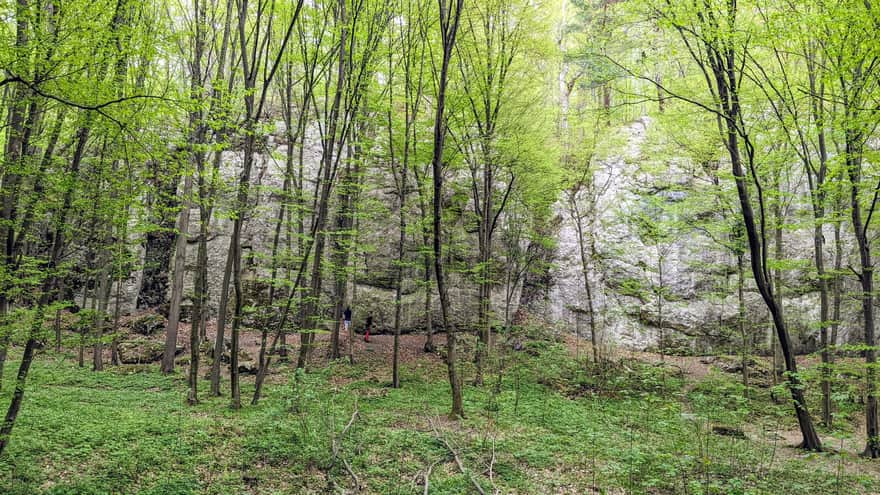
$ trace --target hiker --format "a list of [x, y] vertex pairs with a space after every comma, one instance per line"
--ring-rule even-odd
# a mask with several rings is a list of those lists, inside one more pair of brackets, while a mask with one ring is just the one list
[[350, 307], [347, 306], [343, 314], [343, 323], [344, 329], [346, 332], [350, 330], [351, 324], [351, 319], [352, 313]]
[[369, 342], [370, 331], [372, 327], [373, 322], [373, 318], [372, 313], [369, 313], [366, 320], [366, 324], [364, 340], [365, 342]]

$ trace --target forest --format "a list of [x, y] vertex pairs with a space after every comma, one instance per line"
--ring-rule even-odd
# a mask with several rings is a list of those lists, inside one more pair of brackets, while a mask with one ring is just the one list
[[880, 7], [864, 0], [0, 0], [0, 415], [0, 494], [550, 494], [880, 494], [880, 434], [874, 257], [880, 192]]

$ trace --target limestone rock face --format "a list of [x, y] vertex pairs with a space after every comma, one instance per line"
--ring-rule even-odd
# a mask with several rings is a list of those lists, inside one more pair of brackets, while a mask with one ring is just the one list
[[[628, 217], [649, 207], [651, 198], [674, 204], [687, 196], [692, 185], [687, 163], [670, 159], [663, 177], [647, 176], [640, 164], [648, 159], [642, 152], [652, 122], [644, 118], [622, 129], [624, 146], [599, 161], [595, 181], [602, 190], [595, 197], [595, 213], [584, 228], [595, 250], [588, 266], [600, 343], [604, 345], [621, 345], [642, 349], [656, 348], [662, 337], [666, 348], [671, 338], [685, 343], [693, 353], [741, 345], [742, 337], [738, 331], [738, 318], [736, 260], [732, 254], [699, 229], [685, 229], [661, 243], [646, 243]], [[796, 353], [816, 351], [818, 343], [819, 299], [818, 288], [812, 268], [813, 241], [808, 228], [784, 233], [784, 251], [787, 260], [799, 260], [797, 267], [783, 272], [783, 308]], [[565, 202], [560, 201], [556, 209], [564, 219], [557, 238], [558, 247], [547, 319], [587, 336], [589, 319], [576, 224]], [[755, 289], [746, 254], [745, 313], [748, 342], [757, 349], [768, 348], [772, 329], [765, 304]], [[856, 337], [860, 329], [855, 298], [844, 298], [838, 344]], [[832, 266], [832, 245], [826, 244], [826, 266]], [[657, 182], [676, 185], [673, 190], [664, 190]], [[825, 238], [834, 239], [830, 226]], [[583, 203], [591, 198], [580, 197]]]
[[[632, 213], [646, 210], [654, 199], [674, 204], [685, 199], [693, 186], [693, 165], [670, 156], [660, 178], [645, 169], [644, 162], [658, 159], [647, 150], [651, 121], [645, 117], [621, 128], [612, 149], [596, 160], [595, 183], [599, 189], [585, 229], [595, 252], [587, 261], [600, 345], [651, 349], [660, 344], [697, 352], [736, 346], [742, 338], [738, 331], [735, 261], [729, 251], [697, 229], [685, 231], [659, 244], [645, 241], [629, 218]], [[375, 333], [392, 332], [395, 318], [394, 287], [399, 214], [393, 181], [386, 167], [366, 167], [351, 267], [358, 278], [347, 281], [354, 328], [362, 332], [366, 317], [372, 312]], [[544, 261], [553, 267], [549, 273], [529, 276], [538, 286], [508, 291], [501, 280], [491, 294], [492, 324], [498, 327], [516, 318], [521, 296], [528, 301], [528, 315], [560, 331], [589, 335], [589, 319], [577, 231], [564, 196], [555, 207], [559, 224], [553, 227], [556, 244]], [[287, 148], [281, 123], [266, 140], [266, 152], [255, 157], [249, 210], [246, 214], [242, 239], [244, 283], [250, 302], [265, 298], [269, 259], [281, 197]], [[477, 314], [476, 287], [471, 270], [477, 261], [476, 242], [467, 194], [447, 188], [445, 226], [453, 241], [444, 254], [449, 270], [450, 320], [456, 329], [472, 330]], [[811, 269], [812, 239], [808, 228], [785, 231], [785, 257], [804, 262], [784, 274], [784, 309], [797, 352], [809, 352], [817, 346], [818, 294]], [[408, 197], [403, 294], [400, 309], [401, 331], [424, 331], [430, 322], [435, 332], [443, 325], [431, 265], [429, 289], [425, 288], [422, 232], [413, 226], [421, 213], [416, 191]], [[225, 187], [215, 209], [208, 245], [209, 317], [217, 317], [220, 290], [232, 227], [233, 187]], [[771, 330], [765, 307], [748, 274], [745, 293], [748, 341], [757, 348], [767, 347]], [[859, 333], [858, 300], [845, 297], [839, 343]], [[333, 291], [333, 271], [326, 267], [321, 306], [325, 330], [334, 328], [333, 311], [337, 296]], [[223, 153], [221, 174], [229, 186], [235, 183], [241, 164], [241, 151], [233, 149]], [[192, 210], [185, 279], [191, 285], [196, 253], [199, 211]], [[320, 160], [320, 142], [315, 131], [304, 151], [304, 173], [314, 177]], [[123, 288], [129, 312], [133, 308], [140, 282], [135, 276]], [[165, 324], [156, 319], [144, 324], [143, 336], [158, 333]], [[425, 308], [426, 289], [431, 291], [430, 312]], [[833, 265], [830, 241], [825, 266]], [[334, 225], [337, 208], [332, 208], [328, 226]], [[325, 252], [330, 253], [334, 240], [329, 239]], [[825, 239], [834, 239], [830, 226]], [[184, 293], [191, 297], [192, 288], [189, 284]], [[722, 296], [718, 284], [727, 284]], [[854, 284], [848, 280], [845, 294]], [[676, 187], [660, 187], [659, 182]]]

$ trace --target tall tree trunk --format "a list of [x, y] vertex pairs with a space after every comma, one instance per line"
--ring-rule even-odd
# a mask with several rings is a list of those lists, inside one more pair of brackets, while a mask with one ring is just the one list
[[427, 201], [425, 197], [426, 193], [420, 185], [419, 187], [419, 203], [421, 215], [422, 229], [422, 246], [423, 276], [422, 285], [425, 292], [424, 301], [424, 308], [426, 331], [426, 340], [423, 348], [424, 352], [429, 353], [435, 352], [435, 346], [433, 340], [434, 333], [433, 324], [433, 310], [432, 295], [433, 289], [431, 280], [433, 271], [432, 260], [431, 228], [428, 221]]
[[233, 266], [232, 256], [227, 254], [221, 286], [218, 313], [217, 328], [215, 338], [211, 374], [211, 390], [210, 392], [212, 396], [220, 396], [220, 369], [223, 355], [226, 351], [225, 346], [225, 328], [228, 315], [228, 311], [229, 291]]
[[[269, 60], [269, 49], [273, 46], [271, 42], [271, 31], [262, 32], [265, 38], [259, 45], [248, 48], [249, 31], [248, 20], [249, 7], [247, 1], [238, 2], [238, 30], [239, 45], [242, 55], [240, 59], [245, 91], [243, 99], [245, 108], [243, 130], [244, 138], [243, 161], [235, 203], [235, 214], [227, 261], [227, 269], [231, 269], [234, 294], [234, 308], [231, 333], [230, 370], [231, 380], [231, 408], [238, 410], [241, 406], [240, 380], [238, 366], [240, 329], [244, 301], [242, 287], [241, 259], [242, 255], [241, 238], [244, 220], [247, 215], [251, 173], [256, 152], [257, 128], [272, 80], [278, 68], [303, 4], [303, 0], [298, 0], [283, 39], [273, 61]], [[260, 30], [260, 19], [262, 8], [257, 9], [256, 29]], [[261, 77], [262, 87], [257, 91], [257, 76]]]
[[816, 224], [814, 228], [814, 255], [820, 292], [820, 341], [822, 368], [822, 380], [821, 384], [822, 394], [822, 419], [825, 426], [830, 428], [832, 423], [831, 408], [830, 361], [828, 334], [829, 310], [829, 286], [824, 264], [824, 253], [823, 248], [824, 238], [822, 226], [824, 211], [821, 214], [817, 213]]
[[880, 457], [880, 429], [878, 429], [878, 415], [875, 376], [876, 353], [875, 346], [875, 329], [873, 299], [873, 266], [871, 256], [871, 248], [866, 225], [862, 217], [861, 197], [862, 163], [860, 143], [862, 138], [849, 128], [846, 132], [846, 165], [850, 180], [852, 225], [858, 248], [861, 270], [858, 276], [861, 287], [862, 310], [863, 314], [866, 373], [866, 431], [867, 441], [863, 455], [872, 458]]
[[587, 310], [589, 318], [589, 324], [591, 339], [593, 360], [594, 364], [599, 364], [599, 345], [595, 320], [595, 310], [593, 301], [591, 284], [589, 279], [590, 271], [585, 229], [583, 222], [583, 216], [577, 204], [577, 197], [576, 192], [572, 192], [570, 199], [571, 212], [575, 223], [578, 242], [582, 274], [587, 303]]
[[343, 96], [347, 82], [349, 59], [347, 51], [348, 45], [348, 24], [345, 0], [339, 0], [335, 12], [337, 26], [341, 26], [337, 58], [336, 86], [327, 124], [327, 129], [322, 140], [322, 159], [323, 175], [319, 181], [316, 217], [314, 221], [316, 227], [309, 291], [302, 310], [304, 328], [300, 335], [301, 344], [296, 368], [304, 368], [310, 355], [313, 337], [313, 330], [320, 326], [320, 318], [318, 313], [323, 279], [321, 269], [325, 239], [324, 227], [329, 213], [329, 203], [335, 172], [337, 149], [342, 141], [337, 137]]
[[748, 397], [749, 391], [749, 380], [750, 342], [747, 332], [745, 299], [744, 294], [745, 279], [744, 266], [744, 252], [736, 252], [737, 266], [737, 292], [738, 320], [737, 324], [742, 342], [742, 356], [741, 360], [742, 366], [742, 377], [745, 396]]
[[[240, 389], [240, 378], [238, 366], [240, 330], [241, 320], [243, 313], [243, 296], [241, 278], [241, 235], [246, 208], [249, 195], [250, 179], [255, 150], [255, 127], [251, 117], [246, 122], [245, 133], [244, 158], [238, 188], [236, 203], [236, 215], [234, 220], [228, 256], [232, 265], [232, 279], [234, 298], [234, 309], [231, 332], [230, 369], [231, 407], [239, 410], [241, 406]], [[253, 107], [252, 96], [246, 96], [246, 101], [250, 99], [248, 106]], [[250, 111], [248, 115], [253, 115]]]
[[[192, 193], [192, 174], [187, 169], [184, 179], [182, 206], [179, 216], [177, 231], [174, 259], [172, 291], [166, 330], [165, 347], [161, 367], [162, 372], [168, 374], [174, 372], [174, 360], [177, 348], [177, 338], [185, 270], [187, 237], [191, 204], [190, 197]], [[198, 328], [192, 328], [190, 333], [198, 334]]]
[[840, 221], [836, 221], [834, 225], [834, 270], [833, 281], [831, 335], [829, 344], [833, 347], [838, 345], [840, 323], [841, 319], [841, 311], [843, 288], [843, 278], [841, 274], [844, 249], [841, 233], [842, 226]]
[[[397, 188], [398, 212], [399, 216], [398, 227], [397, 258], [395, 274], [395, 299], [394, 332], [392, 368], [392, 388], [400, 388], [399, 365], [399, 345], [401, 325], [402, 295], [406, 232], [406, 198], [408, 186], [407, 181], [408, 177], [409, 135], [409, 121], [407, 124], [404, 139], [404, 151], [403, 162], [399, 168], [395, 165], [395, 157], [393, 151], [392, 119], [390, 109], [388, 113], [390, 158]], [[409, 116], [409, 102], [407, 102], [407, 121]], [[390, 99], [389, 108], [393, 106]]]
[[351, 146], [347, 146], [348, 154], [337, 197], [338, 206], [332, 252], [334, 275], [334, 288], [335, 300], [333, 314], [334, 325], [331, 335], [331, 359], [337, 359], [341, 357], [340, 346], [339, 324], [347, 301], [347, 292], [350, 254], [353, 240], [352, 230], [354, 213], [353, 208], [353, 195], [357, 186], [359, 167], [352, 169], [351, 162], [353, 157], [357, 160]]
[[95, 317], [94, 326], [93, 371], [103, 371], [104, 329], [107, 319], [107, 312], [112, 284], [111, 261], [108, 259], [109, 249], [102, 249], [102, 255], [98, 258], [103, 260], [98, 277], [97, 295], [98, 300], [97, 313]]
[[804, 149], [802, 153], [809, 182], [815, 223], [813, 235], [814, 247], [814, 257], [820, 293], [820, 340], [822, 368], [821, 372], [822, 406], [822, 419], [825, 427], [832, 428], [831, 379], [831, 361], [828, 338], [830, 310], [829, 291], [829, 278], [826, 272], [824, 246], [825, 240], [823, 230], [824, 229], [827, 194], [825, 190], [828, 158], [824, 118], [824, 83], [817, 81], [817, 66], [814, 52], [808, 51], [807, 61], [809, 85], [811, 97], [812, 119], [816, 132], [819, 166], [816, 171], [809, 161], [810, 149]]
[[[121, 314], [122, 284], [122, 277], [121, 274], [115, 283], [116, 289], [114, 299], [114, 306], [113, 323], [111, 329], [111, 341], [110, 345], [111, 359], [111, 364], [117, 367], [120, 363], [118, 348], [119, 338], [118, 339], [119, 329], [119, 323]], [[60, 340], [60, 330], [58, 330], [58, 340]], [[60, 320], [60, 311], [58, 314]]]
[[[787, 373], [787, 380], [803, 439], [802, 447], [808, 450], [821, 451], [821, 442], [812, 423], [801, 383], [797, 373], [797, 367], [787, 327], [784, 320], [781, 307], [772, 286], [772, 280], [767, 279], [766, 263], [762, 253], [763, 242], [758, 231], [747, 185], [745, 181], [746, 174], [744, 170], [740, 153], [739, 132], [734, 123], [739, 117], [738, 94], [732, 93], [732, 104], [728, 109], [726, 144], [730, 157], [744, 224], [747, 235], [752, 269], [757, 287], [771, 314], [777, 334]], [[726, 88], [729, 92], [735, 86], [731, 85]], [[725, 72], [720, 77], [728, 77], [729, 73]]]
[[[199, 174], [200, 194], [205, 183], [203, 178], [205, 154], [203, 147], [205, 140], [205, 134], [200, 106], [196, 105], [189, 113], [189, 130], [190, 140], [189, 159], [193, 166], [191, 170], [186, 170], [184, 182], [184, 211], [182, 209], [179, 230], [184, 239], [183, 254], [176, 252], [175, 267], [175, 286], [178, 281], [178, 270], [177, 261], [182, 258], [180, 272], [184, 270], [186, 244], [189, 227], [189, 216], [193, 206], [192, 195], [193, 173]], [[198, 403], [198, 371], [199, 367], [201, 328], [206, 297], [206, 279], [202, 279], [202, 270], [197, 266], [194, 276], [194, 298], [190, 324], [190, 359], [188, 379], [189, 387], [187, 402], [191, 405]], [[205, 23], [207, 15], [205, 0], [194, 0], [195, 26], [195, 35], [191, 71], [190, 91], [193, 104], [201, 99], [203, 86], [202, 61], [205, 42]], [[183, 272], [179, 278], [181, 291], [172, 294], [172, 305], [169, 326], [172, 315], [179, 319], [180, 301], [182, 296]], [[207, 225], [200, 221], [199, 230], [199, 241], [204, 233], [202, 227]], [[201, 248], [197, 254], [197, 264], [203, 261]], [[166, 358], [169, 349], [166, 341]], [[170, 365], [173, 369], [173, 354]], [[207, 263], [206, 252], [204, 262]]]
[[[778, 302], [779, 314], [783, 316], [784, 308], [782, 293], [783, 289], [782, 282], [782, 271], [779, 267], [785, 256], [783, 238], [783, 225], [785, 221], [782, 207], [778, 202], [773, 206], [774, 224], [774, 246], [775, 250], [774, 254], [777, 264], [777, 268], [773, 271], [774, 283], [774, 289]], [[782, 362], [778, 339], [773, 338], [771, 347], [773, 352], [773, 383], [776, 384], [781, 374]], [[781, 178], [776, 186], [781, 197], [782, 191]]]
[[[760, 231], [754, 212], [744, 164], [751, 169], [755, 163], [755, 149], [743, 120], [739, 92], [741, 77], [738, 53], [726, 40], [713, 39], [701, 39], [706, 51], [703, 58], [694, 54], [695, 59], [712, 78], [707, 77], [707, 82], [716, 95], [716, 112], [718, 128], [729, 156], [747, 238], [752, 271], [756, 286], [770, 313], [775, 327], [786, 369], [786, 377], [803, 439], [801, 447], [808, 450], [821, 451], [821, 442], [815, 429], [807, 406], [788, 331], [783, 315], [778, 292], [774, 290], [773, 281], [767, 266], [766, 241], [763, 216], [766, 207], [762, 189], [757, 187], [757, 199], [762, 218]], [[731, 3], [724, 8], [724, 23], [732, 29], [737, 24], [737, 4]], [[718, 17], [701, 15], [700, 19], [710, 30], [719, 30]], [[741, 146], [745, 149], [745, 158], [742, 153]], [[777, 229], [781, 227], [777, 221]]]
[[[483, 384], [483, 372], [486, 360], [491, 350], [491, 333], [489, 317], [492, 275], [491, 262], [493, 219], [493, 196], [494, 182], [492, 170], [493, 166], [489, 158], [489, 153], [484, 153], [482, 186], [483, 204], [481, 208], [478, 249], [479, 253], [478, 310], [477, 320], [479, 341], [476, 352], [476, 368], [475, 385], [479, 386]], [[483, 147], [488, 149], [488, 143]]]
[[438, 94], [435, 113], [432, 164], [433, 188], [433, 252], [435, 276], [439, 293], [443, 326], [447, 336], [447, 368], [452, 397], [451, 418], [463, 417], [462, 386], [457, 369], [456, 341], [458, 337], [449, 320], [450, 305], [444, 276], [442, 250], [442, 234], [443, 170], [445, 166], [443, 159], [444, 144], [447, 131], [444, 118], [449, 63], [453, 52], [463, 4], [463, 0], [444, 0], [440, 0], [440, 25], [442, 32], [443, 57], [438, 85]]
[[[209, 187], [206, 183], [203, 174], [199, 173], [199, 188], [200, 228], [197, 270], [201, 284], [197, 284], [195, 305], [198, 305], [198, 315], [200, 320], [207, 320], [207, 312], [206, 308], [208, 287], [207, 282], [207, 240], [216, 189], [214, 181], [222, 162], [222, 151], [215, 151], [213, 158], [213, 173]], [[213, 346], [212, 357], [210, 394], [215, 397], [221, 395], [220, 384], [220, 366], [224, 352], [225, 328], [228, 306], [228, 297], [232, 265], [231, 261], [227, 258], [222, 279], [215, 338]], [[226, 76], [227, 53], [231, 45], [230, 39], [232, 35], [231, 23], [233, 12], [233, 0], [227, 0], [225, 8], [226, 13], [218, 63], [212, 94], [212, 114], [220, 111], [223, 96], [222, 89], [222, 81]], [[229, 130], [224, 127], [214, 135], [214, 142], [219, 145], [225, 138]], [[230, 74], [227, 84], [227, 92], [231, 94], [233, 87], [233, 78]], [[203, 323], [199, 326], [207, 326]]]

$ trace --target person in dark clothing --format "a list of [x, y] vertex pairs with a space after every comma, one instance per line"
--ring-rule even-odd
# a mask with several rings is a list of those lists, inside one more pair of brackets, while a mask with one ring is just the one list
[[367, 317], [366, 322], [365, 336], [364, 338], [365, 342], [369, 342], [369, 338], [371, 329], [373, 324], [373, 317], [371, 312]]
[[350, 307], [346, 307], [343, 314], [343, 322], [344, 328], [346, 332], [349, 331], [351, 325], [351, 321], [352, 313]]

